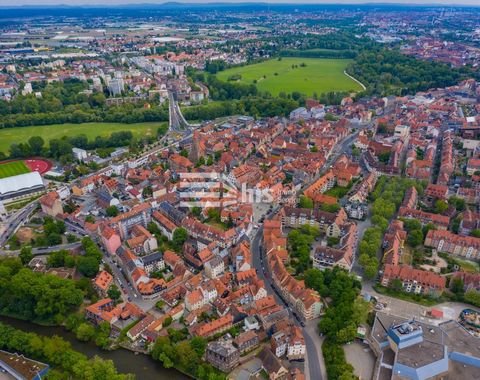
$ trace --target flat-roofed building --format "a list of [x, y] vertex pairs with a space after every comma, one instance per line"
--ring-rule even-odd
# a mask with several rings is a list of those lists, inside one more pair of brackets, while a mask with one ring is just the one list
[[35, 171], [34, 172], [17, 175], [0, 179], [0, 201], [7, 203], [21, 199], [30, 197], [34, 195], [42, 193], [45, 190], [45, 186], [39, 173]]

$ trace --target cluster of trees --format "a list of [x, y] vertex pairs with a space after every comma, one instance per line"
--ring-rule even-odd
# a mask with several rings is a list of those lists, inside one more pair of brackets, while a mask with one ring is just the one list
[[372, 279], [376, 276], [379, 268], [379, 262], [377, 257], [377, 253], [381, 246], [382, 242], [383, 232], [380, 227], [371, 227], [366, 229], [362, 238], [359, 244], [359, 263], [363, 268], [365, 277]]
[[100, 93], [95, 93], [90, 96], [80, 93], [88, 88], [88, 83], [75, 79], [68, 79], [62, 82], [55, 82], [51, 83], [43, 82], [32, 82], [32, 88], [33, 92], [41, 92], [43, 96], [37, 97], [33, 94], [25, 94], [27, 95], [18, 94], [10, 101], [0, 100], [0, 115], [5, 116], [11, 114], [31, 114], [43, 112], [54, 112], [70, 105], [85, 103], [85, 106], [94, 108], [105, 104], [105, 96]]
[[449, 287], [454, 296], [455, 300], [469, 303], [477, 307], [480, 307], [480, 292], [474, 288], [469, 289], [465, 292], [464, 281], [459, 277], [455, 277], [450, 280]]
[[288, 116], [290, 112], [301, 105], [300, 101], [292, 98], [252, 97], [245, 97], [238, 100], [212, 102], [205, 105], [201, 105], [182, 108], [182, 112], [186, 120], [211, 120], [220, 117], [234, 115], [250, 115], [256, 117]]
[[445, 87], [453, 85], [472, 74], [468, 68], [456, 69], [452, 68], [445, 64], [431, 61], [423, 61], [403, 54], [398, 50], [379, 47], [371, 47], [361, 51], [356, 57], [354, 62], [347, 68], [347, 72], [356, 78], [367, 86], [366, 95], [401, 95], [410, 94], [436, 87]]
[[227, 63], [223, 60], [214, 60], [210, 61], [210, 60], [205, 63], [205, 71], [211, 74], [215, 74], [226, 69], [227, 67]]
[[94, 326], [86, 320], [82, 314], [72, 314], [65, 320], [65, 327], [66, 329], [75, 333], [76, 338], [81, 341], [86, 342], [92, 341], [98, 346], [103, 349], [108, 349], [110, 346], [110, 339], [111, 327], [108, 322], [101, 322], [98, 326]]
[[75, 281], [35, 272], [27, 268], [23, 268], [20, 260], [14, 259], [6, 259], [0, 262], [0, 313], [14, 316], [23, 319], [43, 322], [46, 323], [61, 323], [65, 318], [68, 315], [79, 307], [83, 300], [84, 294], [82, 290], [77, 287]]
[[[108, 137], [97, 136], [94, 140], [89, 140], [87, 136], [83, 134], [69, 137], [66, 136], [59, 139], [50, 139], [47, 147], [43, 138], [39, 136], [32, 136], [27, 143], [15, 143], [10, 146], [9, 153], [9, 158], [24, 158], [34, 156], [39, 156], [50, 157], [67, 162], [73, 160], [72, 149], [74, 147], [90, 150], [98, 149], [99, 150], [105, 150], [109, 154], [115, 147], [130, 146], [134, 148], [138, 142], [134, 137], [132, 131], [120, 131], [111, 133]], [[163, 136], [168, 130], [168, 126], [163, 126], [157, 129], [157, 137]], [[156, 136], [142, 136], [142, 142], [151, 143], [155, 140]]]
[[342, 59], [351, 59], [356, 56], [356, 52], [352, 50], [342, 50], [320, 49], [314, 49], [302, 50], [288, 49], [280, 52], [281, 57], [291, 57], [314, 58], [319, 58]]
[[310, 253], [311, 247], [316, 237], [320, 235], [319, 229], [308, 225], [304, 225], [297, 229], [292, 230], [288, 235], [289, 254], [294, 258], [291, 262], [296, 271], [297, 274], [301, 274], [306, 270], [311, 267], [310, 258]]
[[423, 194], [425, 183], [406, 178], [381, 176], [379, 179], [375, 188], [370, 197], [373, 202], [371, 211], [373, 227], [368, 228], [359, 244], [359, 262], [365, 272], [366, 278], [374, 278], [378, 272], [379, 266], [379, 262], [377, 254], [381, 247], [383, 235], [388, 227], [389, 222], [394, 216], [400, 206], [407, 189], [411, 187], [415, 187], [420, 195]]
[[360, 297], [361, 284], [354, 277], [336, 266], [334, 269], [330, 270], [321, 271], [317, 269], [310, 269], [306, 271], [304, 279], [307, 287], [317, 290], [323, 298], [329, 297], [332, 301], [325, 313], [319, 324], [319, 331], [323, 333], [326, 337], [325, 341], [322, 348], [326, 366], [328, 378], [335, 379], [355, 379], [352, 366], [346, 362], [344, 353], [341, 345], [352, 341], [356, 338], [357, 327], [362, 323], [366, 322], [369, 309], [369, 304]]
[[[76, 268], [80, 273], [89, 278], [93, 278], [98, 272], [101, 259], [101, 253], [95, 245], [90, 246], [88, 242], [87, 245], [83, 244], [86, 253], [82, 256], [76, 256], [65, 250], [61, 250], [53, 252], [48, 256], [47, 263], [48, 267], [53, 268], [65, 267], [70, 268], [76, 267]], [[90, 238], [84, 238], [90, 240]]]
[[6, 324], [0, 323], [0, 348], [12, 352], [19, 352], [28, 357], [50, 364], [53, 368], [48, 375], [48, 379], [57, 380], [68, 378], [74, 378], [80, 380], [133, 380], [133, 376], [126, 374], [119, 374], [114, 366], [113, 362], [96, 357], [89, 359], [84, 355], [72, 349], [70, 343], [57, 336], [49, 337], [40, 336], [34, 333], [29, 333], [18, 330]]
[[168, 106], [157, 106], [158, 102], [153, 100], [150, 108], [143, 108], [144, 102], [122, 104], [118, 106], [107, 106], [105, 94], [96, 92], [90, 95], [79, 93], [88, 87], [87, 82], [72, 79], [61, 82], [49, 84], [43, 83], [33, 83], [34, 91], [41, 91], [43, 97], [39, 98], [32, 94], [23, 96], [19, 94], [10, 102], [0, 100], [0, 128], [18, 127], [22, 126], [93, 122], [114, 122], [131, 123], [153, 121], [168, 121]]
[[159, 243], [159, 248], [162, 252], [169, 249], [179, 253], [182, 251], [184, 243], [188, 238], [188, 233], [186, 229], [182, 227], [176, 228], [173, 234], [172, 239], [170, 242], [167, 237], [163, 235], [161, 231], [158, 226], [154, 222], [150, 222], [147, 227], [148, 231], [154, 235], [157, 239]]
[[91, 278], [95, 277], [99, 270], [99, 266], [102, 259], [102, 253], [95, 242], [89, 237], [84, 237], [82, 240], [82, 246], [86, 254], [78, 257], [77, 262], [77, 270], [85, 276]]
[[176, 252], [181, 252], [183, 245], [188, 238], [188, 233], [186, 229], [182, 227], [175, 229], [174, 233], [173, 234], [171, 244], [171, 248]]
[[436, 229], [436, 227], [434, 224], [430, 223], [422, 227], [422, 224], [416, 219], [403, 219], [404, 227], [408, 234], [407, 237], [407, 243], [413, 248], [417, 247], [423, 243], [427, 234], [429, 230]]
[[[63, 221], [56, 221], [49, 217], [45, 217], [43, 225], [43, 234], [38, 235], [30, 240], [31, 246], [38, 247], [53, 246], [58, 245], [62, 243], [62, 234], [66, 232], [65, 225]], [[10, 248], [13, 249], [18, 249], [22, 246], [16, 234], [9, 240]]]
[[[299, 199], [299, 204], [298, 204], [300, 208], [305, 208], [312, 209], [315, 207], [314, 203], [312, 199], [304, 195], [301, 195]], [[339, 211], [341, 207], [338, 203], [333, 204], [329, 204], [323, 203], [319, 205], [319, 207], [322, 211], [328, 212], [335, 213]]]
[[204, 338], [198, 337], [194, 337], [189, 340], [184, 340], [186, 335], [173, 329], [167, 329], [169, 336], [163, 336], [158, 338], [155, 343], [152, 352], [152, 357], [157, 360], [161, 361], [165, 368], [170, 368], [174, 367], [179, 369], [200, 380], [224, 380], [226, 377], [215, 369], [210, 365], [202, 362], [202, 356], [203, 356], [208, 342]]
[[207, 82], [209, 89], [210, 93], [210, 97], [214, 100], [224, 100], [239, 99], [243, 97], [251, 96], [255, 96], [258, 94], [258, 90], [254, 84], [250, 84], [226, 82], [219, 80], [215, 75], [209, 75], [207, 78]]

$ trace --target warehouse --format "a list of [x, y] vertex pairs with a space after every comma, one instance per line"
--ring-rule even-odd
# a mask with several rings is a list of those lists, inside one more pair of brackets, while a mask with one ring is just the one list
[[45, 186], [39, 172], [31, 172], [1, 179], [0, 180], [0, 201], [7, 203], [30, 197], [34, 195], [42, 193], [45, 189]]

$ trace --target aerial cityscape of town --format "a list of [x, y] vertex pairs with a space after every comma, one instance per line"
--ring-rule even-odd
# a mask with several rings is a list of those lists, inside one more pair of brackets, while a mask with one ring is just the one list
[[448, 5], [364, 4], [182, 3], [81, 6], [0, 4], [0, 380], [42, 379], [117, 380], [188, 379], [211, 380], [447, 380], [480, 379], [480, 7], [452, 3]]

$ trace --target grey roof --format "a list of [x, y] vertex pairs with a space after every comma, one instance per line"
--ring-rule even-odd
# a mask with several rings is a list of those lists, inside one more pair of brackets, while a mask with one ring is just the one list
[[163, 257], [162, 253], [158, 252], [157, 252], [146, 256], [142, 257], [142, 262], [143, 260], [144, 265], [148, 265], [154, 262], [162, 261]]
[[43, 180], [38, 172], [35, 171], [33, 172], [0, 179], [0, 195], [4, 195], [6, 194], [37, 187], [44, 187]]
[[216, 354], [221, 356], [226, 357], [238, 351], [233, 345], [231, 341], [216, 341], [208, 344], [207, 349], [209, 351], [215, 352]]

